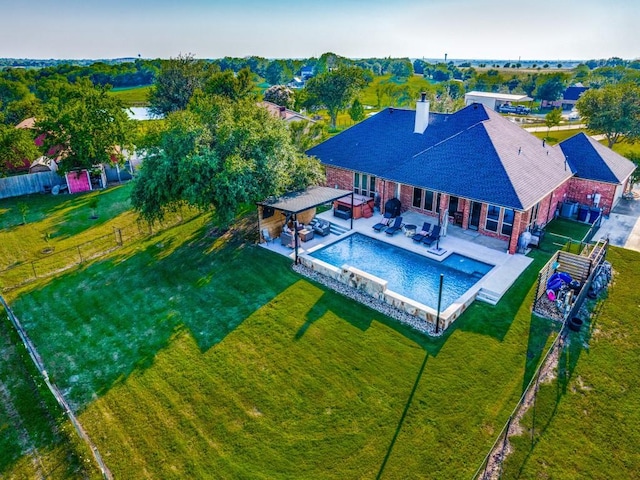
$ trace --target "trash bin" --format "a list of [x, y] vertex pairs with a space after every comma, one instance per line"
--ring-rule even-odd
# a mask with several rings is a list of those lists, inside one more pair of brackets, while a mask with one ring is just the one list
[[589, 211], [589, 217], [588, 222], [591, 224], [593, 224], [599, 216], [601, 212], [602, 211], [598, 208], [591, 208]]
[[578, 209], [578, 215], [577, 220], [581, 222], [586, 222], [590, 211], [589, 207], [581, 205]]
[[564, 218], [572, 218], [575, 214], [578, 206], [578, 202], [563, 202], [561, 207], [560, 216]]

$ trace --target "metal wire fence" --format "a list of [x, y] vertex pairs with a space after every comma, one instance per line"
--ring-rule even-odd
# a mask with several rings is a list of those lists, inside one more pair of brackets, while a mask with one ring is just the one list
[[[529, 408], [533, 408], [532, 423], [530, 427], [532, 439], [535, 435], [536, 427], [536, 420], [535, 409], [540, 384], [556, 365], [565, 347], [565, 340], [570, 320], [579, 315], [579, 311], [591, 290], [592, 285], [602, 274], [602, 270], [605, 264], [608, 241], [604, 240], [590, 249], [585, 246], [585, 253], [592, 257], [593, 263], [588, 276], [583, 283], [580, 291], [571, 307], [562, 311], [562, 326], [558, 334], [545, 354], [540, 361], [537, 368], [491, 448], [472, 477], [475, 480], [490, 480], [502, 478], [505, 459], [509, 452], [509, 437], [516, 434], [521, 429], [519, 423]], [[539, 277], [544, 277], [545, 269], [549, 268], [547, 264], [541, 271]], [[533, 304], [535, 309], [536, 299]]]
[[91, 260], [104, 256], [130, 242], [162, 231], [194, 218], [198, 214], [191, 210], [185, 211], [179, 210], [165, 217], [164, 221], [152, 225], [146, 222], [139, 220], [128, 225], [120, 227], [114, 227], [112, 232], [94, 238], [90, 240], [62, 250], [52, 251], [42, 258], [22, 261], [6, 269], [0, 271], [0, 291], [5, 292], [32, 282], [38, 279], [48, 277], [72, 268]]

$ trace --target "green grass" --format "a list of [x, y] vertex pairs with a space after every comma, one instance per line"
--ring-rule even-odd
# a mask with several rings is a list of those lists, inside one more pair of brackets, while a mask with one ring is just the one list
[[[567, 346], [560, 358], [556, 379], [540, 389], [534, 417], [533, 409], [522, 421], [526, 429], [523, 436], [513, 439], [516, 451], [508, 458], [504, 478], [548, 478], [567, 479], [582, 478], [605, 479], [625, 479], [635, 477], [640, 469], [640, 411], [637, 407], [640, 403], [638, 348], [640, 341], [637, 306], [640, 302], [640, 293], [637, 286], [640, 281], [640, 253], [611, 247], [608, 256], [616, 272], [607, 296], [596, 307], [595, 314], [579, 333], [570, 333]], [[531, 425], [536, 425], [532, 439]]]
[[[385, 479], [428, 475], [432, 478], [468, 477], [475, 471], [533, 372], [540, 356], [555, 334], [551, 325], [531, 315], [532, 287], [538, 271], [552, 253], [545, 246], [534, 254], [534, 262], [497, 307], [477, 303], [471, 306], [444, 338], [430, 339], [401, 326], [386, 317], [295, 274], [285, 258], [244, 242], [239, 236], [208, 237], [203, 217], [126, 246], [104, 260], [83, 266], [56, 279], [44, 279], [25, 290], [10, 292], [13, 305], [39, 350], [50, 374], [81, 413], [81, 419], [116, 477], [155, 478], [199, 477], [213, 471], [226, 478], [374, 478], [381, 470]], [[22, 462], [9, 464], [2, 474], [20, 476]]]
[[151, 86], [138, 86], [140, 87], [124, 88], [115, 88], [108, 93], [118, 98], [128, 107], [141, 106], [146, 106], [148, 103], [148, 98]]
[[[481, 462], [557, 332], [554, 324], [531, 315], [532, 289], [539, 269], [552, 254], [553, 245], [546, 236], [531, 265], [496, 307], [475, 302], [441, 339], [422, 336], [386, 317], [293, 273], [289, 260], [246, 242], [246, 221], [221, 238], [209, 235], [209, 216], [201, 216], [174, 228], [131, 243], [100, 261], [84, 265], [57, 278], [40, 280], [21, 291], [12, 291], [10, 301], [42, 355], [50, 375], [76, 407], [81, 420], [117, 478], [202, 478], [214, 471], [219, 478], [375, 478], [469, 478]], [[25, 456], [8, 459], [0, 469], [2, 477], [30, 477]], [[60, 444], [45, 438], [42, 448], [60, 456]], [[0, 430], [0, 445], [13, 445], [9, 429]], [[35, 428], [47, 429], [46, 417], [34, 415]], [[51, 214], [63, 208], [51, 205]], [[75, 235], [86, 233], [80, 226]]]
[[[56, 251], [61, 251], [104, 235], [112, 234], [114, 227], [123, 227], [134, 223], [137, 217], [131, 212], [130, 197], [131, 183], [105, 190], [73, 195], [44, 195], [38, 194], [0, 200], [0, 270], [27, 260], [36, 260], [43, 257], [42, 251], [49, 247]], [[91, 198], [98, 198], [97, 219], [91, 219], [92, 212], [88, 204]], [[28, 204], [27, 223], [23, 225], [23, 220], [19, 208], [20, 203]], [[49, 241], [44, 239], [48, 235]]]

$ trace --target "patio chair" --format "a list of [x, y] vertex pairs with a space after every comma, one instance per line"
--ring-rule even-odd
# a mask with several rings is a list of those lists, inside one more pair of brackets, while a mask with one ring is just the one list
[[437, 225], [435, 225], [431, 233], [420, 242], [422, 243], [429, 246], [440, 237], [441, 226]]
[[394, 235], [396, 232], [401, 230], [403, 217], [399, 216], [401, 217], [396, 217], [393, 224], [384, 231], [388, 235]]
[[292, 233], [288, 233], [283, 231], [280, 236], [281, 245], [286, 246], [291, 248], [293, 245], [293, 237]]
[[318, 219], [314, 219], [314, 224], [313, 222], [312, 228], [315, 233], [319, 235], [324, 236], [328, 235], [330, 232], [330, 222], [329, 222], [325, 220]]
[[380, 222], [379, 222], [372, 227], [375, 231], [379, 232], [383, 230], [390, 225], [389, 224], [389, 223], [392, 217], [390, 212], [385, 212], [384, 216], [383, 217]]
[[427, 222], [424, 222], [421, 231], [413, 235], [412, 239], [416, 242], [420, 242], [426, 237], [430, 234], [432, 227], [431, 223]]
[[273, 239], [270, 234], [268, 228], [264, 228], [261, 230], [262, 236], [263, 238], [266, 243], [272, 243], [273, 241]]

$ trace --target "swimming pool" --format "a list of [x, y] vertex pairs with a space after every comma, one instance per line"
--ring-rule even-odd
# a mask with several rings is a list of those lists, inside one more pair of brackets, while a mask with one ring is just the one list
[[444, 311], [490, 271], [494, 266], [459, 254], [453, 253], [440, 262], [396, 246], [361, 234], [355, 233], [337, 242], [310, 253], [310, 256], [339, 268], [346, 264], [387, 281], [388, 289], [421, 303], [435, 310], [437, 306], [440, 274], [444, 275], [441, 311]]

